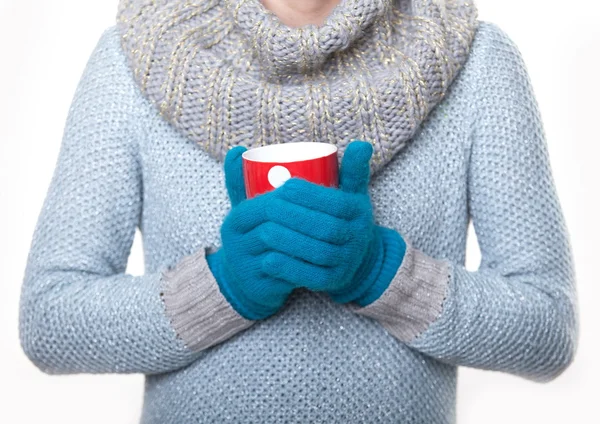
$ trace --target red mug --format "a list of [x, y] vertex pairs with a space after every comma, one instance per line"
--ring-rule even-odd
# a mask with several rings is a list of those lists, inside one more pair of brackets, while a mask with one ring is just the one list
[[292, 142], [286, 143], [269, 145], [248, 150], [243, 153], [243, 171], [247, 198], [251, 198], [279, 187], [289, 178], [296, 177], [321, 185], [329, 187], [338, 187], [339, 172], [338, 167], [337, 147], [333, 144], [313, 142]]

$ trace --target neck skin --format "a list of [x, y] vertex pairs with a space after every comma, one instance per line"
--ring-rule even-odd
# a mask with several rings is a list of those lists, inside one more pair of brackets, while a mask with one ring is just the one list
[[319, 26], [323, 24], [326, 18], [342, 0], [260, 0], [264, 7], [272, 12], [278, 17], [281, 22], [290, 27], [295, 28], [304, 26], [309, 24], [313, 24]]

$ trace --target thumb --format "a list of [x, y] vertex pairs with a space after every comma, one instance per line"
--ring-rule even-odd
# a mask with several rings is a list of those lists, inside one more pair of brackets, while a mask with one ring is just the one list
[[243, 162], [242, 155], [247, 149], [243, 146], [237, 146], [230, 149], [227, 154], [224, 161], [225, 182], [229, 197], [232, 207], [237, 205], [241, 202], [246, 199], [246, 195], [243, 171]]
[[367, 194], [370, 177], [370, 161], [373, 151], [373, 147], [369, 142], [354, 140], [345, 148], [340, 171], [340, 187], [343, 191], [351, 193], [360, 193]]

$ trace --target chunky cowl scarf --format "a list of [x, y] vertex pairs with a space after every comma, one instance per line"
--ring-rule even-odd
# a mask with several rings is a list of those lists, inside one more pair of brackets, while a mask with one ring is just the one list
[[477, 9], [470, 0], [342, 0], [321, 26], [309, 25], [298, 28], [289, 28], [257, 0], [120, 0], [118, 20], [122, 41], [136, 80], [145, 96], [158, 107], [163, 117], [218, 160], [222, 160], [230, 147], [241, 144], [250, 147], [286, 142], [317, 141], [337, 144], [340, 155], [352, 139], [369, 140], [375, 147], [371, 171], [378, 171], [407, 143], [435, 105], [443, 99], [451, 83], [466, 60], [477, 25]]

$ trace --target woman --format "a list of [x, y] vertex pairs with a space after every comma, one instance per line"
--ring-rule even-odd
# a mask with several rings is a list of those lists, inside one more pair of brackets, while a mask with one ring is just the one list
[[[146, 373], [142, 423], [234, 422], [455, 423], [456, 379], [458, 365], [511, 373], [537, 382], [557, 377], [574, 359], [578, 328], [574, 276], [568, 236], [553, 181], [540, 114], [522, 57], [512, 40], [494, 24], [478, 21], [474, 4], [458, 0], [367, 1], [207, 0], [202, 2], [122, 0], [117, 25], [106, 30], [92, 54], [73, 100], [56, 169], [33, 238], [22, 294], [20, 325], [23, 350], [40, 369], [49, 373]], [[342, 156], [340, 189], [326, 188], [294, 178], [270, 193], [246, 200], [239, 156], [247, 147], [299, 141], [336, 143]], [[136, 227], [142, 231], [146, 270], [141, 277], [124, 273]], [[464, 269], [468, 220], [472, 218], [483, 257], [476, 273]]]

